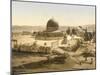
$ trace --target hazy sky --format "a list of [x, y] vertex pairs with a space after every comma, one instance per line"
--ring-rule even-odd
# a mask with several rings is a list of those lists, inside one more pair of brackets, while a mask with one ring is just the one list
[[37, 26], [35, 25], [39, 26], [39, 25], [43, 26], [43, 25], [45, 26], [47, 22], [50, 18], [52, 18], [56, 21], [57, 21], [60, 26], [69, 25], [80, 25], [95, 24], [95, 7], [93, 6], [84, 6], [74, 5], [70, 5], [54, 4], [41, 3], [27, 2], [21, 2], [13, 1], [12, 4], [12, 24], [15, 25], [22, 25]]

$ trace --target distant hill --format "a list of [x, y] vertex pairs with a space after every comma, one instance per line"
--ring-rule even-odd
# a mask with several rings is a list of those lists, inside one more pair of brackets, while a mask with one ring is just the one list
[[95, 31], [96, 28], [95, 27], [97, 26], [93, 25], [83, 25], [85, 26], [81, 26], [85, 29], [87, 28], [88, 31]]
[[12, 31], [15, 32], [16, 32], [29, 31], [29, 32], [36, 31], [41, 31], [45, 30], [45, 27], [37, 26], [12, 26]]
[[[95, 31], [95, 25], [85, 25], [81, 26], [83, 29], [86, 29], [86, 27], [88, 31]], [[61, 26], [59, 29], [62, 31], [67, 31], [65, 30], [69, 28], [68, 27], [72, 28], [70, 29], [75, 28], [79, 28], [79, 26]]]
[[[12, 26], [12, 32], [18, 32], [27, 31], [31, 32], [36, 31], [43, 31], [47, 28], [46, 27], [40, 26], [20, 26], [14, 25], [16, 26]], [[95, 25], [84, 25], [81, 27], [85, 29], [86, 27], [88, 30], [89, 31], [94, 31], [95, 29]], [[64, 31], [66, 31], [68, 27], [72, 28], [76, 27], [77, 28], [79, 26], [61, 26], [60, 25], [59, 30]]]

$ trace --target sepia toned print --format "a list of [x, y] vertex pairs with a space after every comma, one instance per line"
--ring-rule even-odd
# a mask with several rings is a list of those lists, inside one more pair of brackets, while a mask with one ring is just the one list
[[84, 70], [91, 70], [96, 69], [96, 30], [95, 15], [95, 11], [96, 9], [94, 5], [81, 5], [53, 3], [38, 2], [24, 1], [12, 1], [12, 31], [11, 44], [12, 50], [11, 64], [12, 74], [17, 75], [15, 74], [25, 73], [48, 72], [65, 71]]

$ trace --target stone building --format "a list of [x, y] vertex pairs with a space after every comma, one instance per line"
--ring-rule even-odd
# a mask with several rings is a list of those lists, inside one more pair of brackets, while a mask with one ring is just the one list
[[57, 22], [52, 19], [49, 19], [47, 23], [45, 31], [42, 32], [38, 32], [36, 36], [36, 39], [45, 40], [49, 40], [58, 39], [63, 37], [63, 33], [59, 30], [59, 26]]

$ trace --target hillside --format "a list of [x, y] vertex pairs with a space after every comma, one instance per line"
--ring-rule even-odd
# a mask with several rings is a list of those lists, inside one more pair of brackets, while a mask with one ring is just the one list
[[[43, 26], [20, 26], [14, 25], [16, 26], [12, 26], [12, 32], [18, 32], [27, 31], [31, 32], [36, 31], [43, 31], [47, 28]], [[81, 27], [85, 29], [87, 26], [88, 31], [94, 31], [95, 29], [95, 25], [84, 25]], [[67, 31], [66, 30], [68, 27], [73, 28], [75, 27], [76, 28], [79, 26], [61, 26], [60, 25], [59, 30], [63, 31]]]

